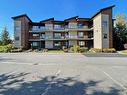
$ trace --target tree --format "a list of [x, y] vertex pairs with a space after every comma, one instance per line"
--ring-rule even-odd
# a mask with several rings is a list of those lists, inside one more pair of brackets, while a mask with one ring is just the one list
[[116, 16], [116, 24], [121, 25], [126, 25], [127, 23], [127, 18], [125, 14], [121, 14], [119, 12]]
[[1, 34], [1, 41], [2, 45], [9, 45], [7, 44], [11, 43], [10, 37], [9, 36], [9, 32], [8, 32], [6, 27], [5, 27]]
[[115, 19], [116, 26], [114, 28], [114, 38], [113, 36], [114, 40], [113, 44], [114, 42], [114, 48], [118, 49], [116, 50], [120, 50], [124, 49], [124, 44], [127, 43], [127, 19], [126, 15], [122, 14], [117, 14], [116, 17], [116, 21]]

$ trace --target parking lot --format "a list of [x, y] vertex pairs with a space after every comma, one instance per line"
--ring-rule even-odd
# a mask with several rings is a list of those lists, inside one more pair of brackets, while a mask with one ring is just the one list
[[0, 54], [0, 95], [127, 95], [127, 57], [126, 55], [116, 54], [68, 54], [46, 53], [16, 53], [14, 54]]

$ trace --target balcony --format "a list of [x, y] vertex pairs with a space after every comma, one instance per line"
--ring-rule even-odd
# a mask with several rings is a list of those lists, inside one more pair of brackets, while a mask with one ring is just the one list
[[28, 32], [39, 32], [50, 31], [54, 29], [50, 27], [49, 27], [42, 27], [38, 28], [33, 28]]
[[79, 30], [84, 31], [90, 31], [94, 29], [92, 28], [87, 27], [89, 26], [76, 26], [74, 27], [67, 27], [64, 29], [73, 30], [78, 30], [81, 31]]
[[94, 30], [92, 29], [94, 28], [90, 28], [87, 26], [74, 26], [76, 27], [64, 26], [65, 27], [62, 26], [60, 27], [53, 27], [55, 28], [51, 27], [43, 27], [37, 28], [33, 28], [28, 32], [39, 32], [52, 31], [62, 31], [75, 30], [88, 31]]
[[87, 35], [89, 36], [81, 36], [83, 37], [77, 36], [69, 36], [68, 39], [72, 39], [83, 40], [92, 40], [93, 38], [94, 37]]
[[54, 30], [65, 30], [65, 27], [54, 27]]
[[79, 36], [71, 36], [68, 35], [64, 36], [60, 36], [56, 37], [48, 36], [41, 36], [35, 39], [36, 38], [30, 38], [30, 41], [34, 40], [33, 41], [47, 40], [93, 40], [93, 36], [89, 35], [81, 36], [83, 37]]

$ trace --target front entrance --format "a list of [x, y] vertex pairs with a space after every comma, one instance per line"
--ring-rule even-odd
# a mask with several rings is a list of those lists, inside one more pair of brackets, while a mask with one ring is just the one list
[[53, 43], [54, 49], [63, 49], [61, 48], [66, 47], [67, 49], [68, 45], [68, 41], [54, 41], [54, 45]]
[[40, 48], [45, 48], [45, 41], [41, 41], [40, 44]]

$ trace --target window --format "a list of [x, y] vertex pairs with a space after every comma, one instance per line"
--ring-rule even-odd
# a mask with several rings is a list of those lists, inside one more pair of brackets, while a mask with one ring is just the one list
[[16, 32], [21, 31], [21, 21], [14, 21], [15, 30]]
[[54, 29], [61, 29], [62, 28], [61, 25], [54, 25]]
[[40, 35], [38, 34], [33, 34], [33, 37], [38, 37]]
[[48, 29], [53, 29], [53, 24], [46, 24], [45, 28]]
[[21, 30], [21, 27], [19, 26], [15, 26], [15, 30], [16, 32]]
[[78, 32], [78, 37], [79, 37], [83, 38], [84, 36], [84, 32]]
[[19, 41], [19, 37], [15, 37], [15, 41]]
[[108, 22], [107, 21], [103, 21], [103, 26], [106, 27], [108, 26]]
[[107, 34], [104, 34], [103, 37], [105, 39], [107, 39]]
[[83, 28], [83, 23], [78, 23], [78, 28]]
[[61, 33], [54, 33], [54, 38], [58, 38], [56, 39], [61, 38]]
[[58, 47], [61, 46], [61, 42], [54, 42], [54, 46]]
[[45, 38], [45, 34], [41, 34], [41, 38], [44, 39]]
[[69, 28], [73, 28], [71, 29], [77, 28], [77, 24], [75, 23], [70, 23], [69, 26]]
[[79, 41], [79, 45], [81, 46], [85, 46], [85, 41]]
[[39, 30], [39, 26], [34, 26], [33, 25], [32, 30], [35, 31]]
[[38, 43], [37, 42], [33, 42], [32, 45], [34, 46], [38, 46]]

